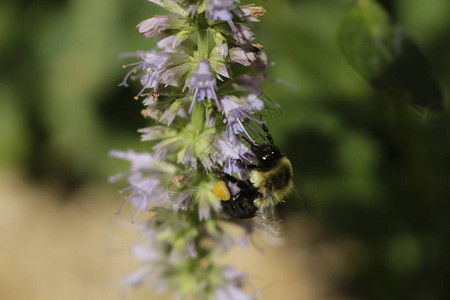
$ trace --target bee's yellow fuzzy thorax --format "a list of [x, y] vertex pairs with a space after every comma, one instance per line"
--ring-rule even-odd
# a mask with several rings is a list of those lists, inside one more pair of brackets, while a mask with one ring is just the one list
[[255, 170], [251, 172], [250, 179], [252, 183], [260, 192], [263, 196], [262, 199], [258, 199], [255, 203], [256, 206], [261, 207], [269, 205], [275, 205], [278, 203], [283, 201], [286, 196], [290, 193], [293, 187], [293, 171], [291, 163], [286, 157], [282, 157], [274, 167], [267, 171], [261, 171]]

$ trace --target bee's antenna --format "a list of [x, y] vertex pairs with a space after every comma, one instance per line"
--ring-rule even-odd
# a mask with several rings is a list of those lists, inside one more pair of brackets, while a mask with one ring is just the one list
[[[261, 126], [266, 135], [267, 140], [273, 145], [274, 143], [273, 139], [269, 131], [269, 130], [265, 124], [265, 122], [264, 124], [262, 121]], [[261, 119], [261, 114], [260, 117]]]

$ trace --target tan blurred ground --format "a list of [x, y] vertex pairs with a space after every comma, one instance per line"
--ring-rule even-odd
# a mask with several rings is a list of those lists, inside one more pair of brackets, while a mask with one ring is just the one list
[[[64, 196], [48, 186], [39, 186], [25, 181], [15, 174], [0, 171], [0, 233], [2, 240], [0, 246], [0, 300], [101, 299], [171, 299], [166, 295], [156, 295], [147, 287], [129, 291], [121, 298], [119, 294], [119, 279], [125, 274], [136, 269], [137, 264], [128, 252], [129, 247], [135, 237], [132, 231], [119, 224], [126, 217], [118, 218], [113, 215], [121, 201], [121, 196], [111, 191], [96, 187], [86, 188], [67, 199], [62, 200]], [[235, 249], [225, 258], [225, 262], [232, 262], [249, 275], [253, 283], [261, 292], [265, 300], [293, 300], [348, 299], [338, 292], [337, 286], [341, 279], [349, 275], [355, 256], [359, 256], [361, 251], [355, 243], [325, 236], [324, 230], [313, 221], [294, 217], [286, 221], [285, 230], [286, 241], [283, 247], [272, 247], [264, 246], [263, 252], [253, 249]]]

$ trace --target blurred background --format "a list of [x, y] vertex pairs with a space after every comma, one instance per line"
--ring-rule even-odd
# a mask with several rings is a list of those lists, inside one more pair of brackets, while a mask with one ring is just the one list
[[[450, 299], [449, 221], [450, 179], [450, 116], [446, 110], [424, 115], [405, 101], [393, 101], [375, 90], [348, 65], [340, 53], [336, 37], [339, 24], [352, 2], [348, 0], [273, 0], [251, 2], [265, 7], [268, 13], [254, 27], [256, 42], [263, 44], [270, 59], [277, 64], [268, 71], [271, 77], [296, 85], [296, 90], [283, 83], [267, 82], [266, 92], [283, 107], [283, 117], [270, 119], [268, 124], [276, 143], [291, 160], [296, 173], [296, 192], [281, 209], [288, 243], [282, 248], [269, 248], [262, 252], [254, 250], [236, 250], [225, 259], [243, 267], [266, 299]], [[133, 234], [123, 226], [118, 226], [114, 214], [122, 201], [118, 186], [108, 186], [106, 177], [129, 168], [126, 163], [107, 157], [110, 149], [150, 150], [149, 144], [140, 143], [136, 130], [148, 124], [139, 114], [143, 104], [132, 99], [139, 89], [136, 84], [130, 88], [116, 87], [125, 74], [118, 54], [152, 48], [152, 42], [139, 35], [135, 27], [140, 21], [163, 12], [145, 0], [18, 0], [0, 2], [0, 236], [0, 299], [75, 299], [119, 299], [118, 278], [138, 267], [127, 250], [133, 242]], [[443, 90], [447, 108], [450, 88], [450, 0], [387, 0], [380, 2], [421, 48]], [[149, 288], [125, 293], [125, 299], [151, 299]]]

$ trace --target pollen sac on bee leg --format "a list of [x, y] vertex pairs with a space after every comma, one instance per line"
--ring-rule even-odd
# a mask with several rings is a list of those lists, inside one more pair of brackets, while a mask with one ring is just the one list
[[214, 186], [214, 193], [217, 197], [223, 201], [227, 201], [230, 200], [231, 196], [230, 190], [229, 189], [224, 181], [218, 181]]

